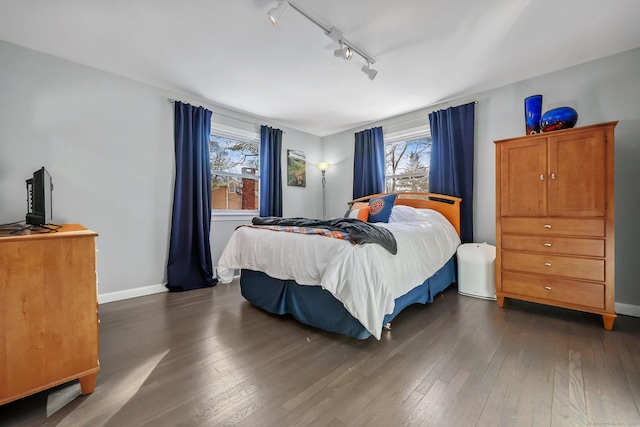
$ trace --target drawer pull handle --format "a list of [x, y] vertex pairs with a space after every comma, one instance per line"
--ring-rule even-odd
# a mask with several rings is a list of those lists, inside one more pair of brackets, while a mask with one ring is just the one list
[[550, 229], [553, 227], [549, 224], [544, 224], [544, 228], [549, 229]]
[[540, 180], [543, 181], [544, 181], [544, 176], [542, 173], [540, 176]]
[[550, 243], [544, 243], [543, 245], [546, 247], [550, 247], [553, 245]]
[[553, 173], [552, 172], [551, 177], [554, 181], [556, 178], [556, 177], [555, 173]]
[[553, 289], [549, 286], [544, 286], [544, 289], [550, 291]]
[[547, 262], [546, 262], [543, 264], [547, 267], [551, 267], [551, 263]]

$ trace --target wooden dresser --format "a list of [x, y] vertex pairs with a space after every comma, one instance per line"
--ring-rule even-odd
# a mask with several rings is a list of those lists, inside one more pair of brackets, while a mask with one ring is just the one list
[[95, 233], [77, 224], [66, 224], [56, 233], [11, 235], [6, 232], [0, 233], [0, 405], [78, 378], [84, 395], [94, 390], [99, 369], [98, 354], [98, 331]]
[[496, 294], [499, 307], [503, 307], [505, 297], [558, 306], [602, 315], [605, 329], [611, 330], [616, 316], [614, 309], [614, 131], [617, 122], [600, 124], [496, 141]]

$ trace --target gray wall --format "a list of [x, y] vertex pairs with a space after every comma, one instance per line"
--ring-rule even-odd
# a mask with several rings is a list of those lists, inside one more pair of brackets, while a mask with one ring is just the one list
[[[328, 216], [342, 216], [352, 192], [353, 134], [364, 127], [321, 138], [271, 123], [266, 119], [239, 113], [223, 107], [123, 78], [0, 41], [0, 187], [0, 224], [24, 219], [26, 208], [24, 182], [34, 170], [44, 165], [51, 172], [54, 182], [54, 220], [60, 223], [76, 222], [98, 231], [100, 294], [130, 296], [137, 288], [161, 287], [165, 280], [174, 169], [173, 158], [173, 109], [167, 98], [174, 98], [210, 108], [219, 122], [257, 132], [259, 124], [267, 124], [284, 129], [283, 150], [294, 149], [305, 151], [308, 163], [306, 188], [284, 186], [284, 216], [318, 217], [322, 215], [320, 174], [312, 165], [320, 161], [329, 161], [333, 165], [327, 173], [327, 194]], [[640, 271], [640, 263], [635, 260], [640, 233], [636, 216], [640, 209], [637, 185], [640, 180], [640, 81], [640, 50], [634, 50], [568, 69], [370, 124], [366, 127], [381, 125], [387, 133], [427, 124], [427, 114], [433, 110], [476, 100], [476, 139], [474, 220], [476, 241], [495, 242], [494, 140], [524, 134], [523, 99], [530, 94], [543, 93], [543, 110], [566, 105], [574, 107], [579, 113], [578, 126], [616, 120], [620, 121], [616, 129], [616, 302], [633, 310], [640, 309], [640, 288], [636, 284]], [[215, 217], [212, 226], [212, 254], [215, 264], [233, 228], [248, 218]]]
[[[290, 148], [305, 151], [309, 162], [320, 162], [320, 138], [281, 126], [263, 119], [242, 114], [214, 105], [0, 41], [0, 224], [23, 220], [26, 212], [26, 180], [35, 169], [46, 166], [54, 181], [53, 206], [54, 223], [80, 223], [98, 232], [98, 267], [101, 301], [137, 295], [136, 289], [153, 287], [157, 291], [164, 290], [174, 176], [173, 129], [173, 108], [167, 98], [173, 98], [210, 108], [214, 113], [212, 120], [234, 125], [241, 123], [246, 128], [258, 132], [260, 124], [267, 124], [284, 129], [283, 152]], [[318, 217], [322, 215], [320, 173], [312, 167], [308, 167], [306, 188], [284, 186], [284, 215]], [[212, 254], [215, 264], [234, 226], [247, 218], [214, 221], [212, 227]]]
[[528, 95], [543, 94], [543, 112], [559, 106], [571, 106], [579, 112], [578, 126], [617, 120], [616, 135], [616, 298], [618, 311], [640, 315], [640, 287], [638, 283], [640, 268], [637, 245], [640, 240], [640, 222], [637, 218], [640, 211], [640, 116], [640, 48], [613, 56], [454, 101], [436, 105], [407, 114], [323, 138], [323, 156], [337, 165], [327, 172], [328, 192], [328, 213], [332, 216], [342, 215], [352, 195], [352, 178], [354, 132], [374, 126], [383, 126], [384, 132], [394, 131], [403, 126], [409, 127], [422, 120], [426, 123], [428, 112], [476, 100], [474, 200], [474, 222], [475, 240], [495, 243], [495, 151], [493, 141], [525, 134], [523, 101]]

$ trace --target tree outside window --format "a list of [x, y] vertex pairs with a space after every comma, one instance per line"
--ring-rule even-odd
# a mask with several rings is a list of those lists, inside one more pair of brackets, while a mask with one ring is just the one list
[[217, 210], [234, 211], [245, 210], [254, 211], [259, 209], [259, 141], [252, 141], [237, 137], [212, 134], [210, 138], [209, 150], [212, 179], [211, 183], [212, 191], [212, 209]]
[[410, 191], [413, 192], [428, 192], [428, 183], [429, 167], [431, 151], [431, 139], [429, 135], [387, 142], [385, 144], [385, 182], [386, 192]]

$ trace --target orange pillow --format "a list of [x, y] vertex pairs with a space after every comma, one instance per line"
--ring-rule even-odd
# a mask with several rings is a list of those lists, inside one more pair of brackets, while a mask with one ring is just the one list
[[354, 218], [359, 219], [363, 221], [368, 221], [369, 213], [370, 209], [369, 206], [365, 206], [358, 209], [352, 209], [347, 213], [347, 217], [350, 218]]

